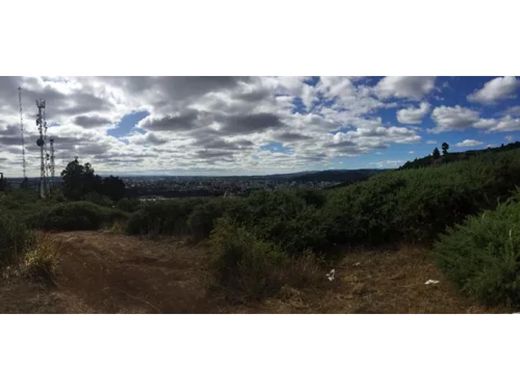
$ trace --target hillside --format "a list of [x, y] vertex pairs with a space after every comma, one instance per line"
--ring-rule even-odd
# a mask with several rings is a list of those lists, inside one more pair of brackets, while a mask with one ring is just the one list
[[448, 163], [465, 160], [482, 155], [492, 153], [498, 153], [511, 150], [520, 149], [520, 142], [516, 142], [498, 147], [484, 149], [482, 150], [471, 150], [463, 152], [450, 152], [446, 155], [441, 156], [437, 159], [430, 155], [407, 162], [398, 169], [407, 169], [425, 167], [444, 163]]

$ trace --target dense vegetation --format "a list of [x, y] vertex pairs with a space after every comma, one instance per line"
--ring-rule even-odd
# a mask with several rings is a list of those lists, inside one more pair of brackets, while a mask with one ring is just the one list
[[81, 201], [73, 202], [58, 204], [48, 209], [43, 210], [33, 221], [33, 226], [47, 230], [96, 230], [104, 225], [108, 225], [119, 219], [123, 219], [126, 217], [124, 213], [118, 210], [104, 207], [89, 202]]
[[[249, 299], [258, 299], [277, 291], [284, 285], [296, 285], [303, 280], [312, 281], [315, 274], [324, 275], [320, 267], [333, 261], [335, 249], [345, 246], [376, 245], [406, 241], [433, 242], [441, 233], [441, 239], [435, 246], [435, 253], [443, 269], [465, 291], [489, 303], [520, 304], [520, 283], [517, 276], [519, 215], [518, 203], [508, 200], [520, 184], [520, 149], [514, 145], [459, 158], [447, 164], [453, 154], [448, 153], [449, 145], [443, 145], [439, 163], [428, 166], [384, 172], [361, 182], [326, 190], [292, 190], [258, 191], [245, 197], [187, 198], [153, 202], [140, 202], [134, 199], [121, 199], [116, 202], [107, 196], [95, 191], [81, 197], [90, 201], [70, 202], [58, 194], [47, 200], [37, 200], [34, 194], [28, 195], [27, 191], [0, 193], [0, 211], [4, 210], [20, 223], [47, 230], [97, 229], [127, 217], [126, 230], [128, 234], [164, 235], [189, 235], [197, 240], [210, 239], [216, 281], [226, 290]], [[91, 167], [78, 168], [74, 163], [72, 167], [92, 177]], [[17, 243], [17, 236], [13, 235], [10, 242]]]
[[243, 297], [247, 299], [258, 299], [271, 295], [279, 290], [284, 284], [299, 287], [310, 284], [316, 285], [321, 276], [315, 256], [308, 252], [296, 257], [290, 257], [274, 243], [259, 239], [247, 229], [228, 219], [224, 218], [219, 221], [211, 236], [211, 243], [213, 250], [213, 266], [219, 286], [224, 287], [232, 299], [239, 299]]
[[489, 148], [482, 150], [470, 150], [463, 152], [452, 152], [448, 153], [449, 145], [448, 148], [444, 148], [442, 156], [438, 149], [436, 147], [431, 155], [415, 159], [415, 160], [406, 162], [400, 169], [406, 169], [426, 167], [433, 165], [450, 163], [465, 160], [485, 154], [490, 153], [498, 153], [511, 150], [520, 149], [520, 142], [515, 142], [505, 145], [503, 145], [497, 148]]
[[520, 306], [520, 203], [517, 196], [508, 202], [500, 205], [495, 211], [487, 211], [480, 215], [470, 217], [464, 224], [449, 228], [446, 234], [441, 235], [439, 241], [435, 244], [433, 252], [440, 266], [445, 272], [464, 292], [490, 304], [505, 304], [511, 306]]
[[32, 238], [32, 234], [23, 223], [18, 222], [16, 219], [9, 215], [0, 214], [0, 267], [8, 265], [17, 260], [20, 256], [24, 254], [28, 247]]

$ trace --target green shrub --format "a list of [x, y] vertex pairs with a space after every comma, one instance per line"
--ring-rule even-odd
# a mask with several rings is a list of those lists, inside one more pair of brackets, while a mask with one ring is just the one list
[[114, 203], [108, 196], [95, 192], [89, 192], [83, 196], [82, 200], [99, 205], [100, 206], [107, 207], [111, 207]]
[[271, 295], [279, 290], [283, 283], [281, 270], [286, 266], [289, 260], [287, 256], [273, 244], [258, 239], [244, 228], [232, 223], [227, 218], [219, 221], [211, 236], [211, 243], [213, 259], [213, 266], [218, 284], [232, 294], [237, 293], [249, 299], [259, 299]]
[[223, 218], [218, 221], [210, 240], [212, 251], [213, 269], [215, 273], [217, 282], [227, 293], [228, 297], [250, 300], [261, 299], [275, 294], [285, 285], [301, 288], [311, 285], [316, 286], [320, 279], [324, 280], [320, 266], [321, 260], [309, 251], [294, 257], [289, 256], [274, 243], [259, 239], [246, 228], [227, 218]]
[[116, 207], [121, 210], [125, 212], [134, 212], [138, 210], [141, 206], [141, 201], [138, 200], [140, 199], [132, 198], [123, 198], [116, 203]]
[[203, 239], [209, 237], [209, 236], [215, 225], [218, 218], [222, 217], [229, 207], [230, 201], [221, 198], [219, 199], [212, 200], [196, 205], [190, 214], [187, 221], [190, 233], [197, 239]]
[[516, 199], [499, 206], [495, 211], [487, 211], [480, 215], [468, 218], [464, 224], [449, 228], [446, 234], [441, 235], [439, 241], [434, 244], [433, 254], [444, 271], [464, 292], [479, 299], [487, 304], [503, 304], [515, 306], [520, 306], [520, 202]]
[[150, 202], [145, 203], [139, 210], [131, 215], [127, 225], [127, 234], [185, 234], [189, 233], [188, 220], [189, 216], [197, 205], [201, 204], [203, 200], [196, 198], [190, 198], [188, 199], [179, 199]]
[[34, 226], [46, 230], [96, 230], [105, 224], [109, 224], [119, 219], [123, 219], [127, 216], [122, 212], [115, 209], [103, 207], [86, 201], [73, 202], [60, 204], [43, 211], [34, 221]]
[[373, 177], [364, 182], [358, 183], [339, 189], [329, 191], [329, 200], [322, 209], [323, 220], [326, 226], [327, 236], [330, 242], [355, 244], [360, 242], [379, 243], [403, 239], [410, 240], [430, 240], [447, 227], [464, 220], [466, 216], [477, 213], [482, 210], [495, 208], [499, 201], [505, 201], [520, 182], [520, 150], [484, 155], [463, 161], [431, 167], [387, 172]]
[[3, 213], [0, 217], [0, 267], [8, 265], [14, 262], [22, 255], [23, 255], [31, 241], [32, 235], [23, 223], [18, 222], [14, 217]]

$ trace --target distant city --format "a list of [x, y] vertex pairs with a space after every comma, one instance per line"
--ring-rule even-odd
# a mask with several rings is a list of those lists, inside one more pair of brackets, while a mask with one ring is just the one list
[[[382, 171], [375, 169], [361, 169], [357, 170], [332, 170], [312, 172], [305, 172], [259, 176], [119, 176], [126, 184], [127, 198], [155, 199], [198, 196], [239, 196], [246, 195], [255, 190], [271, 190], [283, 188], [314, 189], [322, 189], [363, 180], [376, 173]], [[20, 186], [23, 178], [6, 178], [9, 185], [15, 188]], [[28, 187], [38, 189], [39, 178], [28, 178]], [[61, 186], [61, 178], [57, 177], [53, 185]]]

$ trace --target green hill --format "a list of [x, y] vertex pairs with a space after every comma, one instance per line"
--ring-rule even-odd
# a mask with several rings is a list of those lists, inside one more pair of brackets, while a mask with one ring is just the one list
[[430, 155], [407, 162], [398, 169], [407, 169], [425, 167], [441, 164], [465, 160], [474, 157], [489, 153], [498, 153], [510, 150], [519, 149], [520, 147], [520, 142], [516, 142], [505, 145], [499, 147], [483, 149], [484, 150], [471, 150], [463, 152], [451, 152], [436, 159], [431, 155]]

